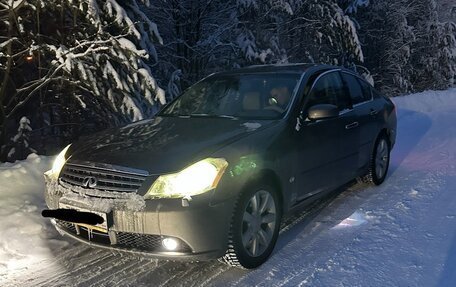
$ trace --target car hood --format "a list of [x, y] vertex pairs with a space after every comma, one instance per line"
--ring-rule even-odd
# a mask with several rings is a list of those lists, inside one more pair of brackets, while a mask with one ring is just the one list
[[160, 174], [178, 171], [195, 162], [209, 156], [219, 149], [244, 137], [274, 125], [277, 121], [263, 121], [234, 120], [222, 118], [189, 118], [167, 117], [157, 117], [152, 119], [138, 122], [120, 128], [112, 129], [81, 139], [72, 145], [69, 152], [69, 161], [85, 161], [130, 167], [131, 168], [146, 170], [151, 174]]

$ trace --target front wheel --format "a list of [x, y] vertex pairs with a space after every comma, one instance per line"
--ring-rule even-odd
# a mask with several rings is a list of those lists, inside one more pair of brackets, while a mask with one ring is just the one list
[[364, 176], [363, 181], [373, 184], [378, 185], [382, 184], [386, 177], [388, 171], [390, 159], [390, 146], [387, 138], [383, 133], [377, 140], [374, 147], [370, 162], [369, 170], [368, 174]]
[[258, 185], [241, 195], [235, 209], [230, 231], [230, 235], [228, 247], [222, 261], [232, 266], [249, 269], [257, 267], [265, 262], [272, 252], [278, 237], [281, 214], [281, 210], [277, 194], [271, 186], [267, 185]]

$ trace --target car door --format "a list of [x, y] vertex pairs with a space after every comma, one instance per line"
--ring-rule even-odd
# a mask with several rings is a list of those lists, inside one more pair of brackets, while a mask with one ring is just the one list
[[340, 111], [339, 116], [342, 126], [340, 129], [339, 142], [339, 173], [341, 183], [345, 183], [351, 180], [357, 176], [357, 166], [359, 158], [360, 125], [357, 113], [354, 111], [349, 89], [344, 83], [343, 91], [337, 94], [338, 100], [338, 106]]
[[[334, 70], [321, 74], [311, 85], [312, 87], [306, 97], [305, 103], [302, 108], [303, 122], [298, 132], [296, 132], [295, 143], [297, 151], [295, 161], [295, 187], [298, 189], [296, 193], [298, 201], [302, 200], [315, 194], [341, 184], [346, 174], [343, 170], [344, 160], [344, 154], [341, 154], [341, 147], [348, 146], [346, 135], [346, 126], [351, 120], [352, 116], [349, 111], [345, 109], [345, 104], [341, 101], [345, 96], [338, 96], [345, 92], [343, 83], [338, 71]], [[338, 106], [340, 110], [340, 116], [323, 120], [316, 121], [312, 121], [307, 118], [307, 111], [311, 107], [320, 104], [330, 104]]]
[[359, 155], [356, 169], [363, 170], [370, 160], [372, 146], [376, 136], [375, 134], [378, 130], [377, 123], [379, 122], [377, 119], [381, 114], [379, 110], [382, 107], [376, 107], [373, 101], [371, 88], [366, 82], [356, 76], [346, 72], [342, 72], [343, 79], [349, 90], [353, 105], [354, 112], [356, 115], [359, 126], [359, 144], [358, 142], [359, 149], [358, 153]]

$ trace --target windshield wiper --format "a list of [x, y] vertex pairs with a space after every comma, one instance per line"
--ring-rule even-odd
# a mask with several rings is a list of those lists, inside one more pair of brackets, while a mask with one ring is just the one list
[[204, 117], [219, 118], [236, 119], [238, 119], [238, 117], [227, 115], [208, 114], [206, 114], [208, 113], [196, 113], [188, 115], [191, 117]]

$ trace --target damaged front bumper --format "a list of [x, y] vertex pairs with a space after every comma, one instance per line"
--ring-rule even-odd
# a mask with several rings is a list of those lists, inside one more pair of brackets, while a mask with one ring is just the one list
[[[228, 232], [234, 206], [234, 200], [227, 200], [214, 206], [210, 204], [210, 193], [194, 196], [189, 204], [183, 204], [182, 199], [166, 199], [144, 200], [142, 196], [134, 194], [100, 191], [78, 187], [47, 179], [47, 185], [45, 197], [49, 209], [68, 208], [73, 208], [77, 210], [96, 212], [98, 214], [106, 214], [106, 229], [99, 226], [93, 226], [60, 220], [51, 220], [60, 233], [93, 246], [130, 252], [162, 258], [202, 260], [213, 259], [223, 256], [228, 242]], [[169, 238], [173, 239], [178, 243], [174, 251], [167, 250], [163, 244], [163, 240]]]

